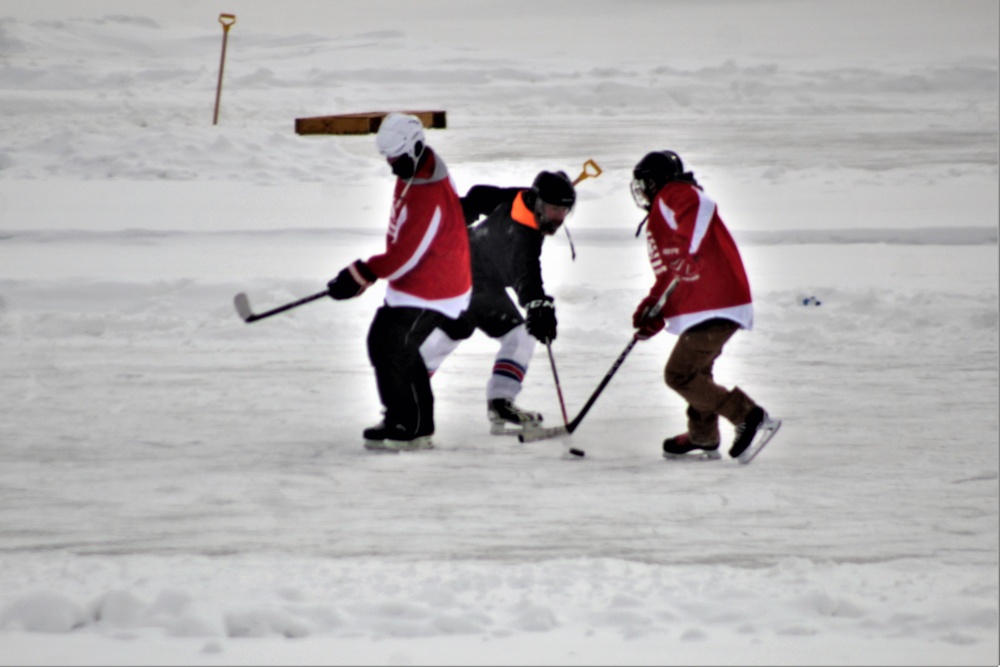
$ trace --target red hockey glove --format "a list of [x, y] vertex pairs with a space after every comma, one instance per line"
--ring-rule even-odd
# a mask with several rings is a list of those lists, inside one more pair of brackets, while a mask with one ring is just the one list
[[357, 260], [339, 273], [337, 277], [328, 282], [328, 292], [332, 299], [342, 300], [358, 296], [369, 286], [377, 280], [377, 276], [361, 260]]
[[645, 340], [654, 336], [664, 328], [666, 323], [664, 318], [660, 312], [652, 313], [659, 299], [656, 295], [649, 295], [642, 300], [633, 315], [633, 326], [637, 329], [635, 336], [640, 340]]

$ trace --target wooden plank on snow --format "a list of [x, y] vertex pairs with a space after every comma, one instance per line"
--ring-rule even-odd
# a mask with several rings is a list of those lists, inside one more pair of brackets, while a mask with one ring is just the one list
[[[342, 114], [303, 118], [297, 118], [295, 122], [295, 130], [297, 134], [303, 135], [326, 134], [340, 135], [349, 134], [368, 134], [377, 132], [382, 120], [390, 112], [367, 112], [363, 113]], [[418, 117], [426, 128], [437, 128], [442, 129], [446, 127], [446, 112], [442, 110], [432, 110], [428, 111], [403, 111]]]

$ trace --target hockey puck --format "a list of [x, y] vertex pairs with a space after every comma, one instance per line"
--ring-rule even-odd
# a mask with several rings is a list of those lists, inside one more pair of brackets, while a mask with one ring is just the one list
[[574, 448], [571, 448], [568, 450], [570, 454], [579, 457], [584, 457], [586, 453], [582, 450]]

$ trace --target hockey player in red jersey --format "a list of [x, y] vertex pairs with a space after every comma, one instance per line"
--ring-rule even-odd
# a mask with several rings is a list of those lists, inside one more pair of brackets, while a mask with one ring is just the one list
[[[665, 366], [665, 383], [687, 401], [687, 432], [664, 440], [664, 457], [720, 458], [719, 415], [734, 424], [736, 435], [728, 454], [747, 464], [780, 425], [738, 387], [729, 390], [715, 383], [712, 373], [714, 363], [736, 330], [753, 328], [753, 310], [750, 287], [737, 246], [720, 218], [715, 202], [705, 194], [691, 172], [685, 171], [680, 157], [672, 151], [659, 151], [646, 154], [633, 170], [632, 192], [637, 205], [647, 212], [646, 233], [649, 256], [656, 282], [634, 312], [633, 321], [639, 338], [649, 338], [665, 328], [679, 337]], [[654, 308], [674, 278], [681, 279], [660, 312]]]
[[385, 415], [382, 424], [364, 430], [365, 448], [380, 450], [409, 450], [433, 448], [434, 399], [426, 366], [420, 353], [421, 344], [436, 327], [447, 326], [469, 306], [472, 285], [469, 247], [462, 206], [443, 160], [426, 143], [421, 121], [413, 115], [393, 113], [384, 118], [375, 137], [378, 150], [385, 157], [397, 179], [386, 238], [386, 252], [353, 262], [328, 283], [328, 292], [333, 299], [355, 298], [380, 277], [387, 281], [384, 304], [377, 310], [368, 334], [367, 345]]

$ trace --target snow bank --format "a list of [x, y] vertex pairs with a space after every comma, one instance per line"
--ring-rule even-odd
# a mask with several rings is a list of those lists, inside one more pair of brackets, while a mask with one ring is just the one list
[[[61, 558], [5, 558], [0, 573], [12, 596], [0, 611], [0, 629], [82, 634], [132, 641], [160, 636], [203, 639], [202, 654], [222, 653], [238, 647], [231, 640], [284, 637], [289, 655], [301, 655], [307, 639], [321, 640], [478, 638], [483, 662], [492, 663], [506, 654], [493, 652], [490, 643], [517, 636], [530, 643], [533, 635], [571, 633], [574, 645], [565, 646], [561, 656], [590, 665], [592, 657], [580, 651], [588, 638], [607, 637], [642, 647], [649, 640], [677, 647], [681, 655], [733, 656], [746, 649], [751, 657], [766, 644], [793, 644], [801, 638], [851, 638], [849, 642], [883, 641], [887, 658], [908, 639], [921, 639], [930, 652], [916, 661], [927, 665], [938, 655], [976, 655], [966, 651], [995, 629], [998, 622], [996, 607], [981, 602], [980, 591], [996, 586], [970, 574], [958, 580], [912, 560], [860, 565], [788, 559], [768, 568], [749, 570], [724, 566], [658, 565], [610, 559], [578, 559], [502, 564], [461, 561], [400, 563], [351, 560], [227, 557], [223, 570], [214, 559], [184, 556], [170, 559], [133, 557], [78, 559], [67, 567]], [[76, 583], [60, 591], [23, 592], [25, 581], [41, 582], [54, 576]], [[677, 664], [671, 651], [659, 654], [661, 664]], [[342, 665], [335, 652], [325, 659]], [[937, 591], [932, 600], [922, 592]], [[641, 649], [643, 659], [655, 656]]]

